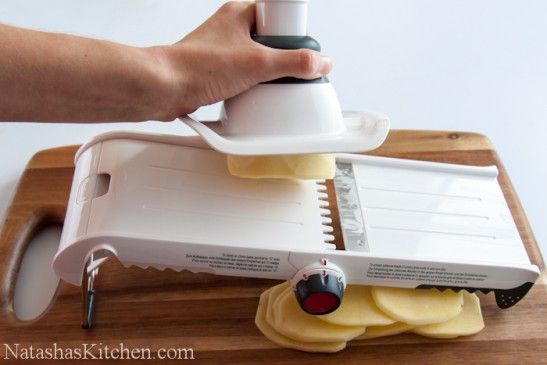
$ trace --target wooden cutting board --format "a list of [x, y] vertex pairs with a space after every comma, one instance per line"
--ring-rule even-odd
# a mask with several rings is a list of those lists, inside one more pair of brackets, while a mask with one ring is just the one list
[[[542, 268], [542, 276], [523, 300], [513, 308], [501, 310], [496, 307], [493, 294], [481, 296], [486, 327], [479, 335], [453, 340], [433, 340], [410, 334], [349, 343], [348, 349], [336, 354], [311, 354], [280, 348], [262, 336], [253, 323], [260, 292], [279, 282], [270, 280], [238, 278], [151, 269], [125, 268], [113, 259], [104, 264], [96, 281], [97, 299], [94, 327], [87, 331], [80, 328], [82, 301], [80, 288], [61, 282], [52, 303], [46, 312], [36, 320], [24, 323], [16, 318], [13, 309], [14, 283], [25, 247], [36, 232], [45, 225], [63, 222], [73, 171], [73, 159], [77, 146], [62, 147], [39, 152], [32, 158], [23, 174], [0, 235], [0, 343], [48, 347], [55, 343], [60, 347], [75, 347], [87, 342], [119, 347], [120, 341], [128, 348], [147, 347], [154, 351], [160, 348], [193, 348], [196, 360], [209, 363], [278, 363], [313, 364], [327, 363], [392, 364], [445, 364], [449, 363], [536, 364], [547, 362], [547, 284], [542, 257], [520, 203], [498, 156], [487, 138], [479, 134], [465, 133], [396, 130], [391, 132], [386, 143], [371, 154], [384, 156], [474, 165], [497, 165], [500, 170], [500, 183], [532, 262]], [[5, 355], [2, 347], [0, 357]]]

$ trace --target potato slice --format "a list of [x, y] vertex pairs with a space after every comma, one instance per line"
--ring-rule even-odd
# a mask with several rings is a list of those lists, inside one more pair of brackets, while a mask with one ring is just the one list
[[463, 308], [460, 314], [453, 318], [445, 322], [423, 326], [414, 329], [413, 332], [424, 336], [436, 338], [454, 338], [460, 336], [465, 336], [475, 334], [481, 331], [484, 327], [484, 323], [481, 311], [479, 298], [474, 294], [463, 292], [463, 297], [464, 301]]
[[316, 317], [320, 319], [333, 324], [348, 326], [385, 326], [397, 322], [388, 316], [379, 309], [372, 298], [371, 292], [371, 288], [367, 286], [355, 285], [348, 285], [345, 290], [341, 305], [338, 309], [331, 313]]
[[359, 340], [369, 339], [394, 335], [406, 332], [414, 328], [416, 326], [411, 325], [401, 322], [396, 322], [386, 326], [373, 326], [366, 329], [365, 333], [354, 339]]
[[268, 290], [270, 292], [268, 298], [267, 309], [265, 318], [267, 322], [270, 326], [274, 326], [275, 322], [275, 308], [277, 308], [275, 303], [283, 292], [288, 289], [291, 289], [288, 281], [277, 285], [273, 287]]
[[293, 340], [278, 333], [270, 326], [266, 320], [266, 314], [270, 296], [277, 286], [262, 293], [260, 299], [255, 319], [255, 323], [257, 327], [263, 334], [267, 338], [276, 344], [283, 347], [310, 352], [338, 352], [346, 347], [346, 342], [306, 342], [306, 343]]
[[296, 179], [317, 180], [330, 179], [334, 177], [335, 171], [335, 159], [333, 154], [306, 154], [304, 155], [257, 156], [238, 156], [228, 155], [227, 160], [228, 170], [232, 175], [247, 178], [273, 178]]
[[461, 312], [463, 304], [463, 296], [461, 292], [456, 293], [450, 290], [446, 290], [442, 292], [436, 289], [415, 289], [382, 287], [372, 287], [371, 293], [376, 304], [380, 309], [391, 317], [401, 322], [414, 325], [423, 325], [444, 322], [456, 317]]
[[366, 327], [360, 326], [341, 326], [328, 323], [319, 319], [315, 316], [305, 313], [300, 307], [291, 289], [289, 288], [284, 290], [280, 297], [274, 304], [279, 308], [275, 309], [275, 316], [274, 329], [281, 334], [294, 340], [304, 342], [343, 342], [348, 341], [364, 333]]

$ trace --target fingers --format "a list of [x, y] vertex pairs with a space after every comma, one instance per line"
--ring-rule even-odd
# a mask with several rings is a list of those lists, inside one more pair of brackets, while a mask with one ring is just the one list
[[[282, 77], [292, 77], [304, 79], [315, 79], [327, 74], [332, 70], [332, 63], [331, 59], [316, 52], [308, 49], [290, 50], [278, 50], [269, 48], [263, 49], [257, 54], [257, 58], [264, 62], [258, 62], [255, 66], [257, 69], [259, 81], [266, 81]], [[219, 9], [218, 13], [224, 17], [232, 24], [237, 24], [241, 26], [245, 36], [250, 41], [249, 34], [255, 23], [255, 3], [236, 1], [231, 1], [226, 3]]]
[[255, 23], [255, 5], [253, 2], [229, 1], [221, 6], [217, 13], [225, 15], [229, 21], [231, 23], [240, 25], [244, 27], [246, 32], [250, 32], [253, 27]]
[[309, 49], [289, 50], [275, 50], [271, 49], [269, 58], [270, 64], [270, 72], [269, 76], [273, 79], [281, 77], [292, 77], [304, 79], [315, 79], [327, 74], [332, 70], [332, 60], [328, 57], [323, 55], [318, 52]]

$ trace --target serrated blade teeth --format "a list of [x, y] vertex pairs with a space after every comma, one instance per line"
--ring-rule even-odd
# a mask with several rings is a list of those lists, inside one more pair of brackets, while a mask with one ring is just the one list
[[332, 223], [332, 219], [329, 217], [321, 217], [321, 221], [322, 225], [331, 225]]
[[327, 242], [331, 242], [335, 240], [335, 236], [333, 235], [328, 234], [324, 234], [324, 241]]
[[320, 191], [319, 190], [318, 195], [319, 199], [326, 200], [328, 200], [328, 194]]
[[318, 191], [322, 192], [327, 190], [327, 188], [324, 182], [317, 182], [317, 191]]
[[320, 214], [322, 217], [329, 216], [331, 213], [332, 212], [328, 209], [321, 208], [320, 210]]
[[319, 203], [319, 207], [322, 208], [328, 208], [329, 206], [329, 202], [327, 201], [321, 201], [320, 199]]

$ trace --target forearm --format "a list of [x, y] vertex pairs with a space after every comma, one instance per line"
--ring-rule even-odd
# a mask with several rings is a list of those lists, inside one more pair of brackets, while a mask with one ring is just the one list
[[155, 50], [150, 48], [137, 48], [109, 42], [67, 35], [38, 32], [0, 25], [0, 120], [9, 121], [44, 121], [69, 122], [74, 121], [89, 122], [162, 120], [166, 118], [162, 111], [162, 106], [172, 105], [166, 85], [166, 78], [170, 76], [162, 67], [161, 58], [155, 57]]
[[331, 60], [312, 50], [281, 50], [265, 47], [253, 41], [250, 36], [255, 20], [255, 5], [247, 2], [227, 2], [201, 26], [173, 45], [147, 48], [137, 48], [109, 42], [66, 35], [38, 32], [0, 25], [0, 121], [79, 121], [88, 122], [170, 120], [189, 113], [202, 106], [221, 101], [241, 93], [259, 83], [287, 76], [308, 79], [327, 74], [332, 66]]

